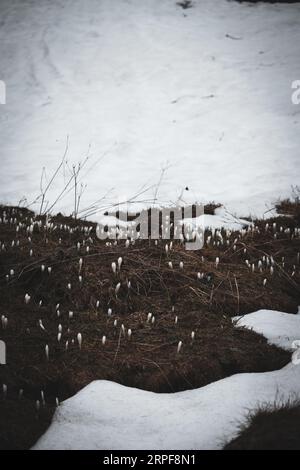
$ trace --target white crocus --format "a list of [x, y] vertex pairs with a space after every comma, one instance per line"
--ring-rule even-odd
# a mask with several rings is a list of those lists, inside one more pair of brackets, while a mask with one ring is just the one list
[[80, 350], [82, 346], [82, 337], [81, 333], [78, 333], [77, 335], [77, 339], [79, 347]]

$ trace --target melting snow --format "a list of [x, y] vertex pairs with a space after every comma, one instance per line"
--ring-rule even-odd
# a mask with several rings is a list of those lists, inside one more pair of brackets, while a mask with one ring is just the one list
[[[86, 206], [108, 192], [111, 198], [131, 197], [142, 184], [152, 184], [158, 182], [161, 166], [168, 161], [170, 166], [158, 193], [161, 202], [175, 201], [183, 193], [183, 200], [205, 202], [214, 201], [224, 203], [229, 210], [241, 216], [260, 215], [279, 197], [290, 196], [291, 185], [299, 183], [299, 117], [300, 107], [291, 103], [292, 81], [300, 79], [299, 45], [300, 41], [300, 5], [241, 4], [224, 0], [193, 0], [193, 8], [182, 10], [174, 0], [102, 0], [51, 2], [36, 0], [9, 0], [0, 4], [0, 79], [7, 83], [7, 104], [0, 107], [1, 170], [0, 175], [0, 201], [15, 203], [25, 194], [29, 201], [38, 193], [41, 170], [44, 165], [49, 176], [63, 154], [67, 135], [71, 141], [68, 156], [70, 164], [84, 158], [90, 148], [91, 159], [84, 179], [88, 186], [81, 205]], [[66, 197], [57, 208], [72, 211], [73, 197]], [[49, 197], [53, 201], [64, 183], [63, 176], [54, 187]], [[92, 167], [102, 155], [102, 160]]]

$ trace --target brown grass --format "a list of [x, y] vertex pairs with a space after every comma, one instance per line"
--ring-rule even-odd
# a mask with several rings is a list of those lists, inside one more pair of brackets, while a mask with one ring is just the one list
[[291, 201], [290, 199], [286, 199], [281, 201], [276, 204], [276, 209], [279, 214], [282, 214], [290, 217], [297, 221], [297, 224], [300, 224], [300, 201], [298, 198], [296, 204], [295, 201]]
[[[57, 396], [61, 400], [70, 396], [94, 379], [106, 379], [156, 392], [172, 392], [199, 387], [235, 373], [267, 371], [282, 368], [289, 360], [289, 354], [274, 346], [270, 346], [263, 337], [248, 330], [233, 328], [231, 317], [237, 314], [243, 314], [262, 308], [276, 309], [296, 313], [299, 302], [299, 263], [300, 239], [296, 229], [297, 223], [293, 217], [278, 218], [274, 229], [270, 219], [267, 231], [263, 221], [257, 221], [254, 228], [243, 234], [239, 232], [228, 234], [222, 231], [224, 244], [220, 244], [216, 235], [201, 251], [188, 252], [179, 241], [174, 241], [173, 248], [167, 255], [164, 246], [169, 241], [138, 241], [126, 249], [124, 239], [111, 247], [96, 238], [94, 224], [67, 218], [59, 214], [51, 220], [54, 227], [46, 229], [44, 217], [37, 217], [25, 209], [1, 207], [0, 218], [6, 213], [7, 223], [0, 224], [0, 239], [6, 248], [0, 251], [0, 315], [8, 317], [8, 327], [0, 332], [7, 345], [7, 366], [0, 366], [0, 383], [8, 385], [8, 397], [4, 404], [9, 404], [20, 388], [24, 389], [24, 397], [35, 402], [43, 389], [47, 404], [53, 405]], [[274, 274], [270, 275], [270, 268], [265, 261], [261, 273], [256, 263], [264, 257], [273, 257]], [[42, 223], [39, 228], [36, 224], [29, 243], [26, 229], [33, 219]], [[115, 275], [110, 266], [121, 256], [123, 260], [121, 271]], [[78, 281], [80, 257], [83, 259], [82, 284]], [[21, 438], [16, 430], [16, 441], [11, 437], [11, 446], [19, 446]], [[77, 335], [80, 331], [83, 337], [82, 350], [78, 348]], [[245, 259], [255, 264], [255, 273], [246, 266]], [[146, 321], [149, 311], [155, 316], [154, 324]], [[63, 328], [61, 342], [57, 341], [59, 323]], [[47, 362], [45, 351], [45, 344], [49, 345], [50, 357]], [[26, 293], [32, 296], [27, 306], [23, 300]], [[93, 228], [88, 235], [83, 230], [85, 224]], [[0, 431], [0, 441], [5, 447], [6, 437]], [[6, 276], [12, 268], [16, 273], [7, 281]], [[121, 286], [119, 293], [115, 295], [115, 286], [120, 281]], [[181, 351], [177, 353], [178, 341], [184, 342]], [[33, 431], [30, 443], [34, 443], [37, 435]], [[60, 314], [58, 318], [55, 306], [60, 303]], [[11, 246], [13, 240], [19, 240], [19, 246]], [[196, 277], [199, 271], [204, 274], [203, 280]], [[132, 338], [128, 338], [127, 329], [132, 329]], [[67, 314], [70, 310], [75, 314], [71, 320]], [[215, 260], [218, 255], [221, 263], [216, 267]], [[195, 331], [195, 341], [191, 340], [191, 331]], [[42, 330], [39, 325], [40, 318], [46, 330]], [[112, 309], [112, 317], [107, 316], [108, 308]], [[46, 270], [49, 266], [53, 269], [50, 276]], [[23, 224], [16, 233], [16, 223]], [[69, 282], [73, 285], [71, 291], [66, 287]], [[46, 267], [45, 273], [40, 270], [43, 263]], [[183, 269], [178, 268], [181, 261], [185, 264]], [[108, 340], [102, 345], [103, 334]], [[33, 256], [29, 257], [29, 249], [33, 249]], [[64, 346], [67, 340], [69, 344], [67, 352]], [[29, 447], [28, 440], [24, 441], [24, 447]], [[77, 245], [79, 240], [81, 247], [78, 252]], [[173, 270], [167, 264], [173, 262]], [[213, 235], [207, 230], [206, 237]], [[131, 289], [126, 285], [130, 279]]]
[[257, 410], [249, 415], [245, 424], [241, 425], [239, 436], [225, 446], [224, 450], [300, 450], [300, 402], [289, 402], [285, 404], [280, 404], [268, 405]]
[[15, 397], [5, 400], [0, 400], [0, 437], [0, 450], [20, 450], [30, 448], [33, 444], [47, 429], [51, 421], [54, 409], [54, 407], [47, 404], [46, 406], [41, 406], [40, 411], [38, 412], [34, 401], [26, 398], [18, 399]]

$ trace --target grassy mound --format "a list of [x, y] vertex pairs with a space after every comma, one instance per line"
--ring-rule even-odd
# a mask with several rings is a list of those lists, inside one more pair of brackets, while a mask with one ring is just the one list
[[299, 0], [235, 0], [238, 1], [240, 3], [267, 3], [271, 4], [282, 3], [286, 4], [299, 3]]
[[[24, 406], [17, 397], [21, 388], [25, 399], [34, 403], [28, 410], [34, 424], [31, 439], [22, 439], [24, 414], [7, 412], [14, 430], [9, 439], [11, 447], [27, 447], [33, 444], [37, 435], [49, 421], [55, 401], [67, 398], [95, 379], [106, 379], [156, 392], [173, 392], [200, 387], [235, 373], [268, 371], [281, 368], [290, 360], [290, 354], [270, 344], [262, 337], [250, 330], [233, 328], [231, 317], [263, 308], [275, 309], [295, 313], [299, 303], [299, 261], [300, 241], [296, 218], [292, 216], [257, 222], [243, 231], [206, 232], [206, 243], [201, 251], [187, 251], [182, 243], [174, 240], [171, 247], [169, 240], [137, 241], [126, 247], [124, 240], [108, 243], [97, 238], [94, 224], [57, 215], [50, 220], [37, 216], [26, 209], [0, 207], [0, 285], [2, 326], [0, 334], [7, 347], [7, 365], [0, 366], [0, 383], [7, 385], [6, 399], [1, 403], [1, 409]], [[8, 445], [5, 431], [0, 429], [0, 447]], [[36, 400], [41, 400], [41, 390], [47, 403], [36, 412]], [[121, 268], [113, 272], [112, 265], [122, 258]], [[183, 345], [178, 352], [179, 341]]]
[[291, 404], [268, 406], [260, 409], [255, 413], [251, 414], [248, 418], [246, 424], [242, 426], [238, 437], [225, 446], [225, 450], [300, 450], [300, 404], [298, 403]]

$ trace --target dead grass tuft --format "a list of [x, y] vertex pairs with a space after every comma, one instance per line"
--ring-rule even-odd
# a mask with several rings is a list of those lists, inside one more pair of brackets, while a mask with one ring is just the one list
[[[300, 241], [297, 221], [293, 216], [256, 222], [252, 229], [235, 232], [206, 232], [206, 244], [202, 250], [194, 252], [186, 251], [182, 243], [174, 240], [172, 249], [166, 253], [165, 246], [168, 240], [150, 241], [137, 241], [126, 249], [124, 240], [108, 245], [96, 237], [95, 224], [58, 215], [49, 220], [24, 209], [0, 207], [0, 241], [0, 292], [1, 298], [0, 313], [9, 319], [6, 329], [0, 327], [1, 339], [5, 340], [7, 347], [7, 366], [0, 366], [0, 382], [8, 387], [7, 398], [1, 407], [10, 406], [20, 388], [24, 389], [24, 398], [35, 402], [43, 389], [47, 405], [53, 406], [57, 397], [62, 401], [95, 379], [108, 379], [127, 385], [157, 392], [172, 392], [199, 387], [238, 372], [262, 372], [281, 368], [290, 360], [290, 354], [269, 344], [263, 337], [247, 330], [234, 328], [230, 317], [264, 308], [296, 313], [299, 302], [299, 263]], [[21, 429], [15, 438], [10, 437], [10, 445], [27, 447], [35, 442], [37, 427], [33, 426], [31, 440], [22, 438], [23, 418], [11, 425]], [[123, 261], [121, 270], [114, 274], [110, 265], [121, 257]], [[7, 438], [0, 432], [0, 446], [6, 446]], [[78, 333], [82, 334], [82, 347], [80, 351], [77, 340]], [[26, 293], [31, 296], [30, 302], [25, 305], [24, 298]], [[45, 353], [45, 345], [49, 345], [49, 361]], [[58, 342], [59, 324], [62, 328], [62, 336]], [[115, 287], [119, 282], [121, 286], [116, 296]], [[79, 274], [79, 258], [84, 263]], [[184, 344], [177, 354], [179, 340]], [[132, 329], [132, 337], [128, 338], [128, 329]], [[31, 234], [28, 230], [33, 222], [34, 226]], [[102, 337], [106, 336], [106, 344], [102, 344]], [[196, 339], [190, 338], [193, 330]], [[216, 266], [216, 256], [221, 261]]]

